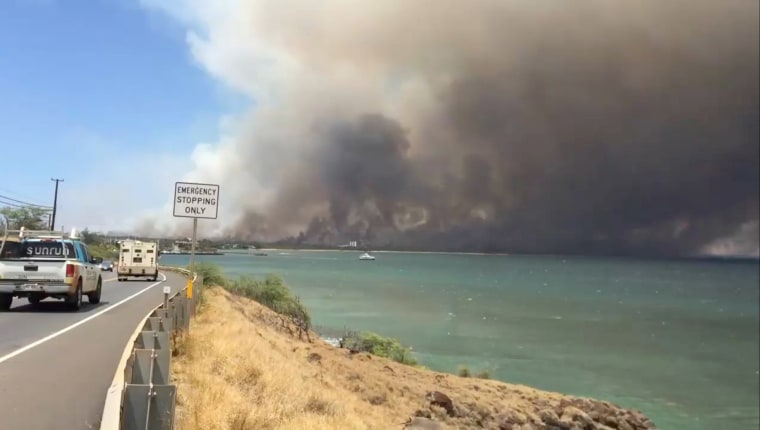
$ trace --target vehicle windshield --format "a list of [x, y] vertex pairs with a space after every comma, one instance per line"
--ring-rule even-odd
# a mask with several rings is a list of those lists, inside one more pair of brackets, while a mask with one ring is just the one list
[[61, 241], [46, 241], [30, 240], [19, 243], [10, 242], [6, 243], [7, 250], [3, 249], [3, 258], [8, 258], [12, 259], [21, 258], [72, 258], [76, 256], [73, 244], [69, 242], [64, 242], [62, 247]]

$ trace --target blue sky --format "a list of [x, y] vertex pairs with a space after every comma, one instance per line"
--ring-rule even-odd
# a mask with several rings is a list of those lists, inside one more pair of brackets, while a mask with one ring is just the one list
[[[140, 193], [131, 184], [135, 178], [128, 179], [129, 169], [117, 170], [130, 162], [139, 172], [164, 168], [156, 160], [173, 159], [180, 163], [188, 157], [197, 143], [214, 140], [218, 134], [218, 121], [222, 115], [241, 109], [245, 101], [221, 87], [194, 62], [185, 40], [185, 31], [169, 19], [140, 7], [136, 0], [4, 0], [0, 9], [0, 135], [4, 158], [12, 160], [31, 160], [35, 162], [4, 163], [0, 194], [21, 200], [44, 204], [52, 203], [54, 185], [50, 177], [65, 178], [61, 185], [59, 223], [78, 223], [82, 212], [75, 207], [85, 200], [90, 207], [99, 205], [96, 197], [84, 198], [109, 188], [120, 194], [120, 200], [103, 199], [103, 204], [111, 205], [126, 198], [141, 207], [156, 207], [164, 204], [171, 191]], [[93, 168], [78, 168], [88, 166], [77, 161], [96, 164]], [[142, 164], [146, 158], [154, 159], [151, 163]], [[178, 166], [166, 166], [168, 171]]]

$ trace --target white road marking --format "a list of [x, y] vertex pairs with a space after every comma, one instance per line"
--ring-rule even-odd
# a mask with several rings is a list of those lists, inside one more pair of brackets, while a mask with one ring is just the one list
[[105, 309], [83, 319], [62, 329], [36, 341], [14, 351], [4, 356], [0, 357], [0, 364], [33, 348], [57, 337], [95, 318], [127, 302], [161, 283], [166, 281], [166, 277], [164, 273], [159, 273], [164, 279], [154, 283], [130, 296], [110, 306]]

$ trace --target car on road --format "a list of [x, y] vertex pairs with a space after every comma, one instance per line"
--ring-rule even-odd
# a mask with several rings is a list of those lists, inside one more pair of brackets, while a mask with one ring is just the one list
[[[71, 310], [79, 310], [83, 302], [83, 296], [87, 295], [89, 303], [96, 304], [101, 301], [102, 279], [99, 268], [102, 259], [90, 255], [87, 245], [81, 241], [75, 229], [69, 234], [61, 232], [21, 230], [8, 230], [8, 220], [0, 214], [0, 221], [4, 230], [0, 240], [0, 311], [7, 311], [11, 307], [14, 297], [25, 298], [34, 306], [46, 298], [63, 299]], [[17, 236], [18, 240], [7, 240], [12, 235]]]
[[101, 271], [106, 271], [113, 272], [113, 262], [112, 262], [108, 260], [104, 260], [100, 265], [100, 266]]

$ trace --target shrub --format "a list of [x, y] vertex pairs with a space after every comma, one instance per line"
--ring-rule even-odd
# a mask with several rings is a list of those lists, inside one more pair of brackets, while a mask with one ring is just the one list
[[387, 358], [397, 362], [409, 365], [418, 365], [410, 348], [404, 346], [396, 339], [382, 336], [373, 332], [366, 331], [361, 333], [351, 332], [347, 332], [342, 339], [342, 346], [356, 351], [367, 352], [374, 355]]
[[[216, 264], [208, 262], [200, 262], [195, 264], [195, 272], [200, 276], [202, 276], [203, 282], [203, 286], [225, 286], [228, 282], [227, 278], [224, 275], [221, 267]], [[191, 270], [188, 265], [188, 270]]]
[[468, 366], [460, 365], [457, 370], [457, 376], [468, 378], [469, 377], [473, 377], [481, 379], [490, 379], [490, 371], [487, 369], [483, 369], [479, 371], [473, 375]]
[[119, 250], [116, 246], [108, 244], [95, 244], [87, 246], [92, 256], [102, 258], [105, 260], [113, 260], [117, 258], [119, 254]]
[[270, 274], [262, 281], [249, 276], [243, 276], [236, 280], [223, 285], [230, 293], [254, 300], [288, 319], [283, 321], [283, 326], [288, 328], [288, 323], [296, 326], [299, 338], [304, 334], [309, 337], [308, 331], [311, 327], [311, 319], [307, 310], [298, 297], [294, 296], [279, 276]]

